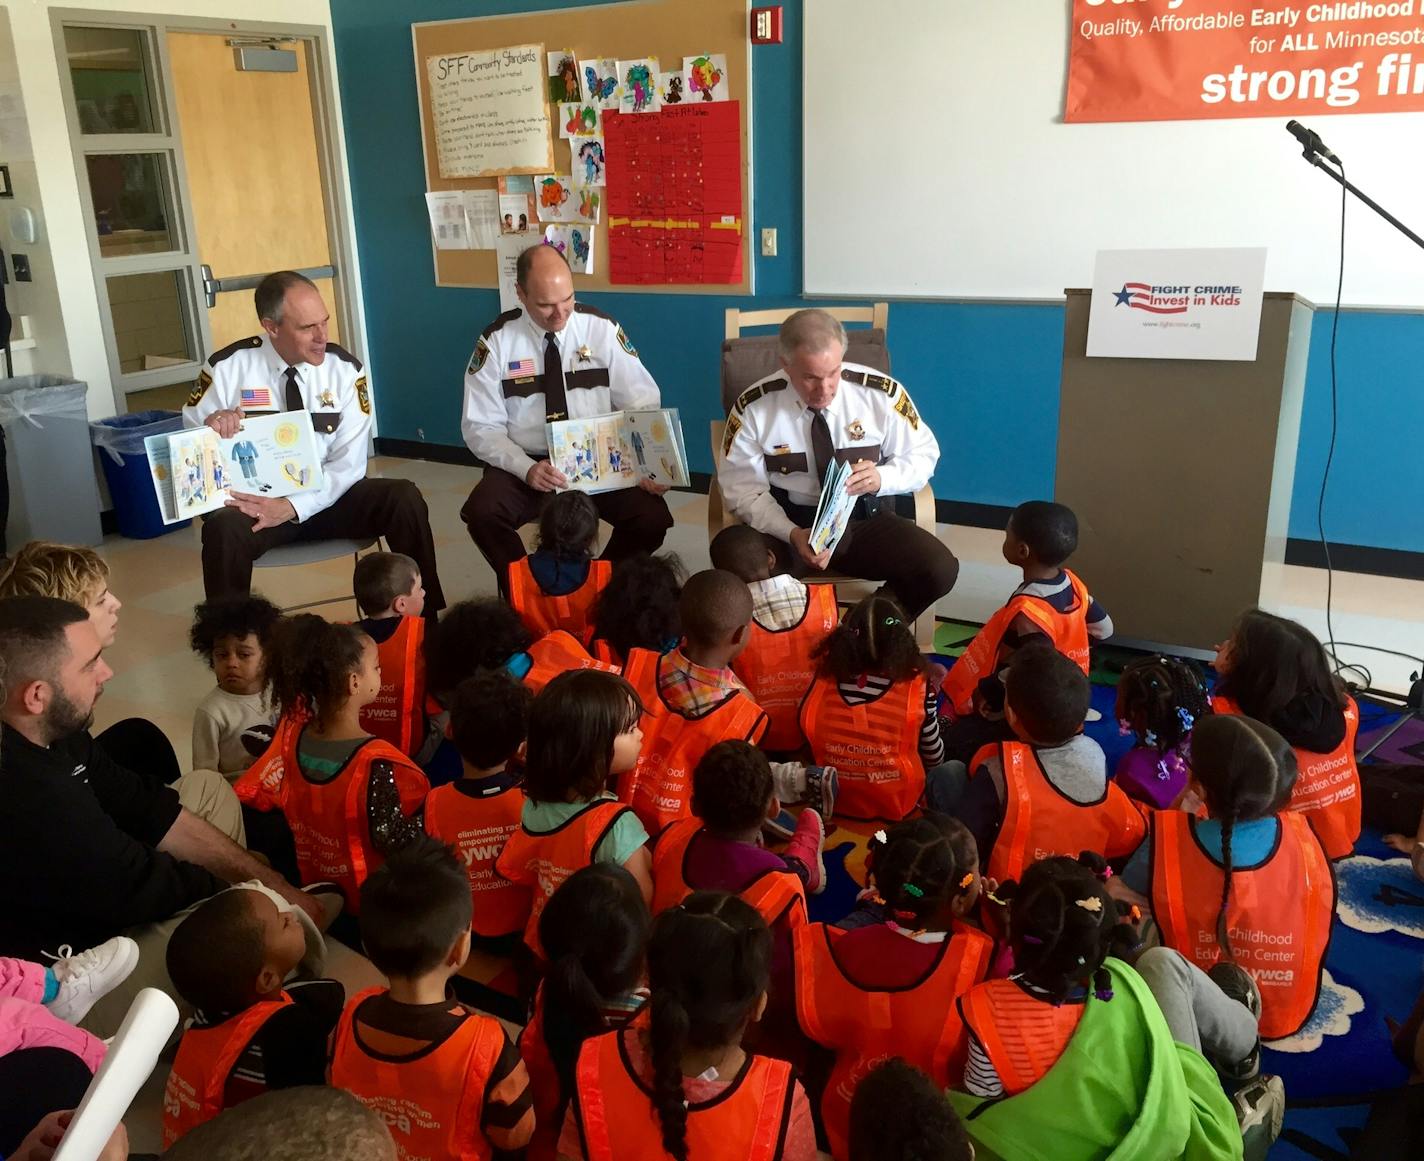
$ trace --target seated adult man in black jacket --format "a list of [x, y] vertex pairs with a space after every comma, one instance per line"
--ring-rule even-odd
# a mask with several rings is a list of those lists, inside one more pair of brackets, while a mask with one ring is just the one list
[[126, 982], [95, 1005], [83, 1025], [102, 1037], [113, 1034], [139, 988], [152, 985], [174, 994], [164, 966], [166, 942], [181, 912], [234, 882], [258, 879], [322, 923], [322, 907], [207, 822], [180, 805], [176, 791], [113, 763], [87, 733], [95, 703], [112, 671], [102, 658], [102, 646], [83, 607], [41, 596], [0, 600], [0, 673], [5, 696], [0, 713], [0, 795], [0, 954], [36, 960], [64, 945], [87, 948], [123, 931], [139, 942], [140, 964]]

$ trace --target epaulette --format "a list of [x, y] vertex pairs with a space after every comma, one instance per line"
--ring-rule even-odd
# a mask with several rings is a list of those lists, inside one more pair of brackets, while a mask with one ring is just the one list
[[358, 373], [362, 370], [362, 364], [358, 359], [343, 347], [335, 343], [328, 342], [326, 346], [326, 351], [354, 367]]
[[783, 376], [779, 376], [762, 383], [755, 384], [744, 391], [737, 399], [733, 407], [733, 411], [743, 411], [749, 406], [765, 395], [786, 389], [789, 385], [789, 379]]
[[234, 342], [210, 355], [208, 362], [210, 366], [215, 366], [225, 359], [243, 350], [258, 348], [262, 345], [262, 336], [252, 336]]
[[843, 380], [879, 390], [888, 395], [893, 396], [899, 388], [898, 382], [891, 377], [871, 372], [855, 370], [843, 367], [842, 372]]
[[510, 323], [518, 319], [523, 311], [519, 308], [515, 308], [498, 315], [481, 333], [483, 337], [488, 338]]
[[575, 303], [574, 308], [576, 312], [594, 316], [616, 325], [616, 320], [605, 312], [589, 304], [580, 301]]

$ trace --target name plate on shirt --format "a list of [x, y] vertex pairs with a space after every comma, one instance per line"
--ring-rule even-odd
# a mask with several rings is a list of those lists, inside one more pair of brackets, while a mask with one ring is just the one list
[[690, 484], [684, 440], [678, 410], [671, 408], [636, 411], [624, 411], [547, 423], [546, 428], [550, 462], [569, 480], [568, 488], [594, 493], [635, 487], [643, 478], [665, 486], [686, 487]]

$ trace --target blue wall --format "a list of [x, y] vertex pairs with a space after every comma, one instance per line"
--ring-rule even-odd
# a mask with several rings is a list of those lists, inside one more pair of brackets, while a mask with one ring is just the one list
[[[458, 446], [462, 372], [479, 330], [499, 312], [497, 291], [434, 287], [431, 265], [415, 81], [409, 29], [410, 22], [546, 9], [550, 0], [333, 0], [332, 11], [380, 431], [386, 437]], [[940, 498], [1005, 506], [1051, 494], [1054, 475], [1063, 310], [1053, 306], [897, 302], [892, 305], [890, 331], [895, 374], [906, 382], [944, 449], [933, 485]], [[1424, 552], [1424, 316], [1349, 312], [1342, 316], [1337, 350], [1340, 428], [1325, 519], [1331, 541]], [[757, 306], [801, 305], [801, 0], [784, 0], [784, 44], [754, 49], [754, 228], [777, 227], [780, 255], [756, 260]], [[740, 296], [599, 293], [581, 296], [620, 319], [662, 387], [665, 403], [681, 408], [694, 469], [710, 470], [706, 423], [718, 416], [718, 365], [724, 308], [754, 301]], [[1330, 393], [1330, 313], [1320, 313], [1314, 327], [1290, 535], [1313, 539], [1317, 493], [1328, 440]], [[1211, 447], [1200, 448], [1187, 483], [1211, 498]], [[568, 7], [599, 0], [563, 0]]]

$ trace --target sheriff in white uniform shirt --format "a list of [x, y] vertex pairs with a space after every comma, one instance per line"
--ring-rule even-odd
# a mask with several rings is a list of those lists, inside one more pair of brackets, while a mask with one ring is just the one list
[[[883, 581], [912, 619], [954, 586], [959, 562], [938, 538], [894, 512], [892, 496], [917, 493], [930, 480], [939, 456], [939, 445], [901, 383], [871, 368], [844, 361], [846, 338], [840, 323], [823, 310], [804, 310], [788, 318], [781, 328], [782, 370], [755, 383], [740, 395], [727, 419], [718, 482], [728, 509], [767, 536], [784, 565], [798, 573], [830, 567], [850, 575]], [[863, 498], [834, 553], [813, 554], [809, 547], [809, 534], [827, 466], [837, 459], [854, 465], [847, 490]]]
[[[613, 411], [659, 407], [660, 390], [620, 325], [597, 310], [575, 302], [571, 274], [565, 258], [551, 247], [536, 244], [519, 256], [517, 288], [521, 308], [503, 313], [482, 332], [465, 372], [461, 430], [468, 448], [487, 466], [460, 513], [477, 547], [489, 562], [503, 592], [509, 564], [526, 554], [517, 529], [536, 518], [546, 494], [567, 486], [568, 480], [548, 462], [546, 423], [551, 420], [585, 417]], [[638, 487], [591, 496], [601, 518], [615, 529], [603, 554], [609, 560], [659, 548], [672, 521], [660, 486], [644, 480]]]
[[283, 498], [242, 490], [245, 480], [238, 480], [230, 506], [205, 518], [202, 531], [205, 592], [210, 597], [249, 591], [253, 561], [269, 548], [299, 540], [384, 536], [391, 550], [411, 556], [418, 564], [431, 613], [443, 607], [426, 504], [417, 487], [406, 480], [366, 480], [371, 414], [370, 393], [361, 363], [345, 349], [327, 340], [328, 313], [316, 287], [304, 276], [286, 270], [264, 278], [254, 295], [264, 334], [237, 341], [210, 356], [182, 413], [187, 427], [206, 424], [226, 438], [238, 433], [243, 416], [306, 409], [310, 414], [323, 473], [322, 486]]

